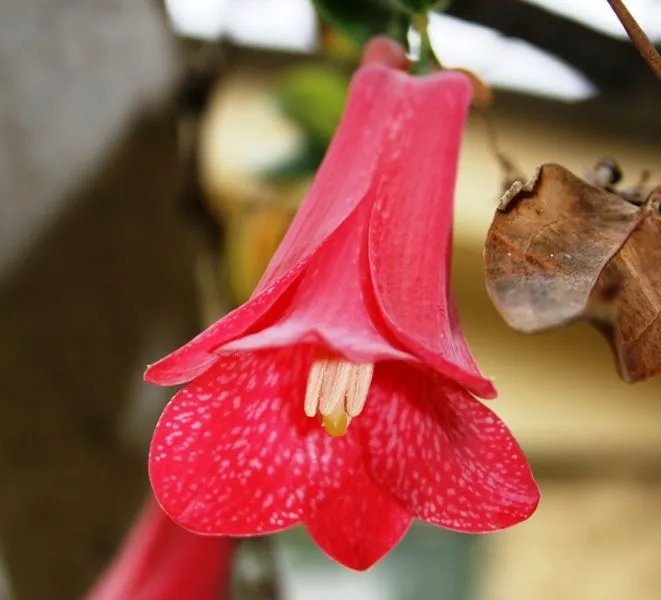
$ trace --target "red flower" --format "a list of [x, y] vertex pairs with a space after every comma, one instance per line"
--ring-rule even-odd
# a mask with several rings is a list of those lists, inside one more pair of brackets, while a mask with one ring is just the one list
[[84, 600], [180, 600], [184, 598], [194, 598], [198, 600], [221, 600], [226, 597], [229, 584], [231, 561], [234, 550], [235, 542], [227, 538], [219, 539], [195, 535], [174, 524], [154, 501], [150, 500], [141, 512], [135, 525], [129, 534], [120, 552], [107, 570], [87, 595]]
[[168, 386], [192, 380], [168, 405], [156, 428], [151, 447], [150, 476], [158, 500], [175, 521], [195, 532], [236, 536], [270, 533], [302, 522], [320, 547], [336, 560], [357, 570], [369, 567], [399, 542], [414, 518], [463, 532], [485, 532], [508, 527], [525, 519], [536, 509], [539, 493], [522, 450], [500, 419], [470, 394], [491, 398], [497, 394], [475, 365], [462, 332], [449, 287], [453, 193], [461, 133], [470, 98], [470, 83], [463, 75], [446, 73], [417, 78], [383, 66], [367, 65], [355, 74], [346, 112], [305, 202], [250, 300], [178, 350], [147, 369], [146, 380]]
[[231, 563], [235, 542], [227, 538], [210, 538], [192, 534], [173, 523], [154, 501], [150, 500], [143, 510], [119, 554], [84, 600], [180, 600], [184, 598], [194, 598], [198, 600], [222, 600], [227, 597]]

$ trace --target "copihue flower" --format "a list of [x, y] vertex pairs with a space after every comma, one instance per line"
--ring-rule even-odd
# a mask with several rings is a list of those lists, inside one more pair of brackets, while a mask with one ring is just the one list
[[150, 500], [143, 509], [119, 553], [107, 570], [83, 600], [180, 600], [185, 597], [197, 600], [222, 600], [228, 597], [231, 561], [236, 541], [226, 538], [211, 538], [193, 534], [176, 525], [161, 509], [156, 502]]
[[461, 74], [444, 72], [418, 78], [382, 65], [368, 64], [355, 73], [345, 113], [308, 195], [251, 299], [188, 343], [146, 370], [146, 380], [165, 386], [189, 382], [168, 404], [155, 430], [150, 451], [150, 478], [159, 503], [176, 522], [196, 533], [235, 536], [266, 534], [302, 523], [319, 546], [334, 559], [354, 569], [366, 569], [399, 542], [414, 518], [453, 530], [478, 533], [502, 529], [526, 519], [538, 505], [539, 493], [521, 449], [502, 421], [473, 395], [493, 399], [496, 389], [479, 373], [463, 334], [449, 284], [454, 189], [460, 141], [471, 93], [469, 80]]

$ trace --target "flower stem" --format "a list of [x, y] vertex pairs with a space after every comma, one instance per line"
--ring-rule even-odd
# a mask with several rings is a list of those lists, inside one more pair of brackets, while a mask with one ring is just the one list
[[420, 75], [430, 73], [433, 67], [441, 65], [434, 53], [428, 31], [428, 14], [425, 12], [413, 15], [411, 23], [420, 36], [420, 47], [418, 60], [412, 66], [412, 73]]
[[476, 107], [476, 112], [484, 121], [489, 148], [499, 165], [503, 177], [502, 190], [504, 192], [516, 181], [526, 182], [526, 179], [514, 162], [502, 149], [500, 143], [496, 127], [491, 117], [491, 115], [487, 107]]
[[627, 8], [622, 0], [607, 0], [612, 9], [620, 21], [627, 33], [633, 45], [647, 63], [656, 76], [661, 80], [661, 57], [655, 47]]

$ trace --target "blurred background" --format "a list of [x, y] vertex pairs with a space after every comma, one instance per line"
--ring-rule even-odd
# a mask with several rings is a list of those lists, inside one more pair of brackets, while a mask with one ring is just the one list
[[[321, 24], [307, 0], [0, 0], [0, 547], [3, 587], [0, 598], [23, 600], [76, 600], [110, 559], [147, 492], [146, 455], [151, 429], [171, 392], [142, 384], [143, 368], [248, 297], [301, 200], [341, 112], [358, 48]], [[618, 381], [606, 343], [583, 325], [531, 338], [511, 332], [495, 313], [484, 291], [481, 248], [507, 174], [495, 156], [493, 130], [501, 150], [526, 178], [542, 162], [558, 162], [581, 175], [605, 155], [615, 156], [632, 186], [648, 168], [657, 182], [661, 174], [661, 87], [631, 47], [605, 0], [453, 0], [446, 15], [434, 15], [429, 27], [435, 51], [446, 66], [470, 68], [496, 89], [490, 125], [477, 114], [470, 118], [461, 155], [454, 249], [454, 289], [470, 343], [484, 372], [493, 376], [502, 396], [492, 407], [506, 420], [528, 453], [543, 492], [542, 504], [533, 519], [509, 531], [482, 537], [460, 536], [417, 525], [388, 558], [364, 575], [334, 566], [298, 530], [276, 537], [273, 549], [281, 596], [285, 600], [359, 599], [364, 600], [657, 600], [661, 594], [661, 388], [658, 382], [629, 386]], [[629, 0], [628, 6], [656, 43], [661, 41], [661, 1]]]

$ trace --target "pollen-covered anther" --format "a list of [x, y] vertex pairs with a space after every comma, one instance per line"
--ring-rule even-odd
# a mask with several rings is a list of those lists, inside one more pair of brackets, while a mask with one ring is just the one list
[[313, 364], [308, 377], [304, 409], [307, 416], [313, 417], [317, 414], [321, 415], [322, 424], [330, 436], [341, 436], [345, 434], [352, 418], [358, 416], [364, 408], [372, 377], [374, 368], [372, 364], [356, 364], [342, 360], [333, 359], [329, 360], [317, 360]]

